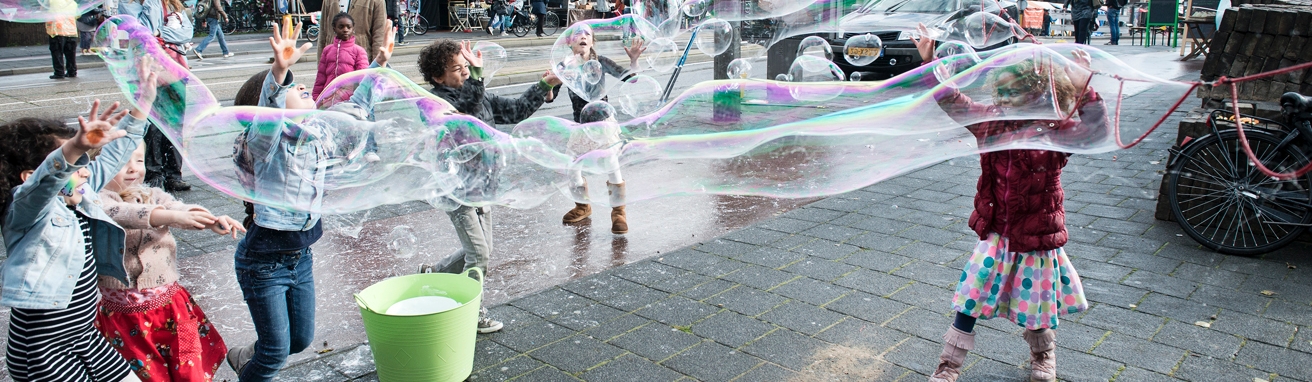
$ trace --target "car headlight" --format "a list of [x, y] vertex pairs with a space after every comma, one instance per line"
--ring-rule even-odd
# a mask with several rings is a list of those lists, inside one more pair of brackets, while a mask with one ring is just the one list
[[916, 33], [913, 31], [900, 31], [897, 36], [897, 40], [911, 40], [913, 36]]

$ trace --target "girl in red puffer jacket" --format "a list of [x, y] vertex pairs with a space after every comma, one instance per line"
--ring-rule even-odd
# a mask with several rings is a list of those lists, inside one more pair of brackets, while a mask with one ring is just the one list
[[[981, 153], [981, 171], [969, 225], [981, 239], [964, 269], [952, 302], [957, 317], [945, 335], [939, 366], [929, 380], [933, 382], [952, 382], [958, 378], [966, 355], [973, 347], [975, 320], [1003, 317], [1027, 329], [1023, 335], [1031, 350], [1031, 381], [1056, 381], [1055, 336], [1059, 316], [1084, 311], [1088, 306], [1079, 276], [1062, 248], [1067, 241], [1060, 174], [1070, 154], [1045, 150], [1017, 149]], [[1100, 96], [1088, 86], [1090, 56], [1081, 50], [1073, 53], [1077, 65], [1060, 65], [1039, 56], [990, 70], [985, 81], [992, 91], [992, 104], [983, 104], [948, 86], [934, 94], [941, 108], [956, 120], [986, 120], [965, 127], [976, 137], [981, 149], [1000, 147], [1016, 142], [1048, 141], [1075, 147], [1104, 144], [1110, 139], [1105, 107]], [[1005, 119], [1001, 117], [1027, 106], [1042, 106], [1051, 111], [1053, 103], [1062, 116], [1078, 112], [1079, 119], [1042, 121]], [[919, 37], [915, 42], [924, 62], [929, 63], [934, 60], [934, 40]], [[921, 36], [928, 35], [921, 25]]]
[[313, 98], [317, 99], [325, 86], [340, 75], [367, 68], [369, 64], [368, 54], [364, 48], [356, 44], [353, 32], [354, 24], [353, 18], [347, 12], [341, 12], [333, 17], [332, 22], [333, 29], [336, 33], [336, 37], [331, 45], [325, 46], [319, 58], [319, 64], [315, 81], [312, 91]]

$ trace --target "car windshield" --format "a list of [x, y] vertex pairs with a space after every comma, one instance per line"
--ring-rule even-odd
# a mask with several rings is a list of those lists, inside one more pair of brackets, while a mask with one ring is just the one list
[[958, 0], [871, 0], [862, 7], [859, 12], [866, 13], [887, 13], [898, 12], [921, 13], [947, 13], [959, 9]]

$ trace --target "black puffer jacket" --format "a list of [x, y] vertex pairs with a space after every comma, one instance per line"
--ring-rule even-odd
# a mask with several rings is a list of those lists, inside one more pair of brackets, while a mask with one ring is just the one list
[[452, 104], [458, 112], [470, 115], [490, 125], [501, 124], [513, 124], [525, 120], [544, 104], [546, 95], [549, 90], [540, 82], [536, 85], [529, 87], [519, 98], [509, 98], [487, 93], [482, 80], [470, 78], [459, 88], [454, 88], [442, 85], [436, 85], [430, 92]]
[[1093, 20], [1096, 16], [1096, 10], [1092, 8], [1092, 0], [1067, 0], [1064, 5], [1070, 7], [1072, 14], [1072, 20], [1079, 20], [1086, 19]]

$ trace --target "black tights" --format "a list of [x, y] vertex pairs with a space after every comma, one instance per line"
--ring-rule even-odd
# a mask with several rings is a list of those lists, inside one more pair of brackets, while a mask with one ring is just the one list
[[[971, 333], [977, 322], [977, 318], [972, 316], [957, 312], [952, 326], [965, 333]], [[1047, 329], [1040, 329], [1033, 331], [1040, 332]]]

